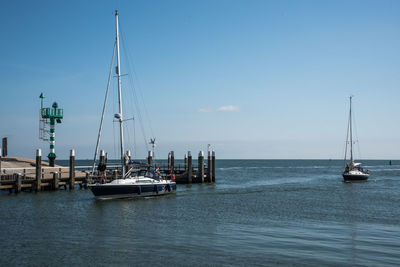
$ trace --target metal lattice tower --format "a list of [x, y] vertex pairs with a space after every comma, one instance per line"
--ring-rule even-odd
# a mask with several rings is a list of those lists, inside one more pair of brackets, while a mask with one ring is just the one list
[[[54, 167], [55, 157], [56, 159], [55, 148], [55, 126], [56, 122], [61, 124], [61, 119], [63, 119], [63, 109], [58, 108], [58, 104], [55, 102], [53, 103], [51, 108], [43, 108], [43, 102], [44, 96], [42, 92], [40, 96], [41, 100], [40, 119], [39, 133], [39, 137], [41, 140], [50, 141], [50, 152], [48, 155], [49, 161], [49, 165]], [[50, 126], [50, 131], [47, 131], [47, 127], [48, 123]], [[49, 134], [49, 138], [47, 138], [47, 134]]]

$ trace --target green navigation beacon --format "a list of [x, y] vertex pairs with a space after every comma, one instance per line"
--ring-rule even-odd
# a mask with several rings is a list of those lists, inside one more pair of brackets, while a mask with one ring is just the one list
[[[55, 152], [55, 123], [61, 123], [61, 119], [63, 119], [63, 109], [58, 108], [58, 105], [55, 101], [52, 105], [52, 107], [44, 108], [43, 105], [43, 99], [45, 98], [43, 93], [40, 94], [41, 104], [40, 115], [39, 134], [39, 138], [45, 141], [49, 141], [50, 145], [50, 153], [48, 154], [49, 162], [50, 166], [54, 167], [56, 155]], [[48, 132], [47, 127], [50, 124], [50, 129]], [[49, 134], [49, 139], [48, 137]]]

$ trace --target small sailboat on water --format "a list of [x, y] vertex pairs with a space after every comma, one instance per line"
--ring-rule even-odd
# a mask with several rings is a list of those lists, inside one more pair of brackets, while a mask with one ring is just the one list
[[[350, 96], [350, 105], [349, 118], [347, 134], [346, 142], [345, 159], [345, 168], [343, 174], [343, 178], [345, 182], [358, 181], [365, 181], [369, 178], [370, 172], [369, 170], [366, 170], [362, 168], [361, 163], [358, 163], [354, 162], [353, 153], [353, 141], [352, 118], [352, 96]], [[350, 161], [346, 163], [347, 149], [347, 145], [350, 144]]]
[[[150, 169], [138, 171], [137, 165], [129, 161], [127, 156], [124, 152], [124, 137], [122, 100], [121, 75], [119, 48], [118, 11], [115, 12], [116, 24], [116, 40], [114, 48], [114, 52], [116, 50], [117, 63], [116, 72], [118, 80], [118, 95], [119, 113], [113, 117], [119, 122], [120, 138], [120, 147], [122, 171], [116, 179], [108, 183], [102, 183], [98, 182], [89, 184], [89, 187], [94, 195], [98, 199], [105, 199], [126, 198], [163, 195], [176, 192], [176, 184], [174, 181], [165, 179], [159, 176], [157, 172]], [[105, 106], [106, 106], [109, 83], [108, 84], [106, 94], [96, 147], [93, 168], [93, 174], [94, 171], [104, 116]], [[104, 169], [97, 168], [101, 171], [104, 171]], [[154, 138], [153, 145], [153, 150], [155, 140]]]

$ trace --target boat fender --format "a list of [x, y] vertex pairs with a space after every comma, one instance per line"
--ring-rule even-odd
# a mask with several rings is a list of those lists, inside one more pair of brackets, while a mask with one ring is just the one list
[[141, 188], [141, 186], [139, 184], [138, 191], [139, 196], [140, 195], [142, 191]]
[[167, 184], [166, 188], [168, 192], [171, 192], [171, 185], [169, 184]]
[[172, 181], [175, 181], [175, 174], [172, 174]]

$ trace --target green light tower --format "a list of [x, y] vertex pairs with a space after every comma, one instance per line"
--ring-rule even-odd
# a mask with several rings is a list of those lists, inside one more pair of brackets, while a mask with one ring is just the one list
[[[58, 104], [55, 102], [53, 103], [51, 108], [43, 108], [43, 102], [44, 96], [42, 92], [40, 96], [41, 100], [40, 118], [39, 134], [39, 138], [46, 141], [50, 140], [50, 153], [48, 154], [49, 162], [50, 166], [54, 167], [56, 155], [55, 152], [55, 123], [61, 123], [61, 119], [63, 119], [63, 109], [58, 108]], [[49, 123], [50, 127], [50, 131], [48, 132], [46, 127]], [[47, 133], [49, 133], [49, 139], [47, 139]]]

